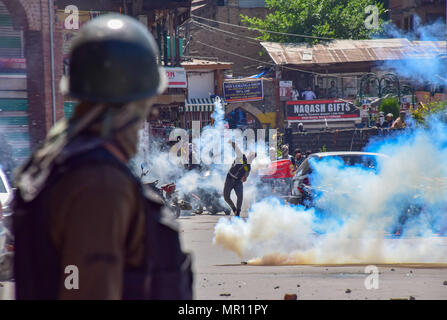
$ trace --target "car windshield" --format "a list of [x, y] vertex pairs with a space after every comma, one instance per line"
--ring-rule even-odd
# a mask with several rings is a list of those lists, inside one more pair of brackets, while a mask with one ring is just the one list
[[346, 165], [353, 166], [360, 166], [371, 169], [376, 170], [378, 165], [377, 160], [377, 156], [373, 155], [347, 155], [349, 156], [344, 156], [340, 157]]
[[359, 166], [370, 169], [376, 171], [378, 163], [377, 162], [377, 155], [347, 154], [349, 155], [332, 155], [321, 157], [311, 156], [303, 162], [300, 166], [297, 171], [297, 176], [312, 174], [312, 168], [309, 162], [310, 159], [314, 159], [316, 161], [326, 160], [333, 159], [341, 159], [345, 165], [350, 166]]
[[377, 156], [375, 155], [353, 154], [349, 154], [345, 155], [334, 155], [322, 157], [318, 159], [318, 161], [322, 160], [337, 159], [341, 159], [347, 167], [348, 166], [361, 166], [361, 167], [370, 169], [376, 171], [377, 169]]

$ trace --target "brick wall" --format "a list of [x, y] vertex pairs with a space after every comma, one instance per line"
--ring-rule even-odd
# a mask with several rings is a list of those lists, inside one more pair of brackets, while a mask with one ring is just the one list
[[[191, 23], [190, 31], [192, 38], [189, 54], [193, 56], [213, 57], [217, 57], [220, 61], [233, 62], [233, 74], [235, 77], [244, 76], [249, 76], [259, 72], [257, 67], [265, 62], [272, 62], [265, 52], [262, 57], [258, 54], [264, 50], [258, 42], [244, 37], [254, 38], [260, 36], [259, 32], [202, 20], [198, 18], [196, 20], [201, 23], [210, 25], [216, 28], [222, 29], [229, 32], [235, 33], [236, 35], [229, 34], [219, 31], [206, 30]], [[241, 22], [240, 14], [242, 14], [254, 17], [264, 17], [267, 13], [267, 9], [263, 8], [239, 8], [236, 1], [229, 1], [227, 6], [220, 7], [214, 6], [210, 6], [205, 9], [192, 13], [197, 15], [218, 21], [244, 26]], [[199, 44], [196, 40], [236, 54], [236, 55]], [[238, 56], [237, 55], [247, 56], [253, 59], [260, 60], [260, 62]]]
[[275, 112], [276, 110], [276, 102], [275, 83], [274, 79], [264, 79], [263, 82], [264, 99], [260, 101], [256, 101], [250, 102], [251, 105], [257, 108], [262, 112], [264, 113], [269, 112]]
[[387, 130], [368, 128], [364, 129], [358, 129], [340, 130], [328, 132], [323, 132], [301, 133], [296, 132], [292, 133], [291, 141], [284, 138], [284, 143], [289, 143], [290, 149], [293, 153], [294, 148], [300, 148], [303, 152], [310, 149], [312, 153], [319, 152], [324, 148], [329, 152], [332, 151], [361, 151], [370, 142], [374, 139], [375, 140], [382, 139], [396, 132], [396, 130]]

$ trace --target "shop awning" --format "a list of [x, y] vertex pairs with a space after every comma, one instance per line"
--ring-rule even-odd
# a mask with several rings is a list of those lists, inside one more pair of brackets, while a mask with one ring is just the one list
[[[185, 99], [185, 110], [186, 112], [197, 111], [209, 112], [213, 112], [215, 108], [214, 101], [215, 103], [215, 98], [193, 98], [189, 99]], [[226, 102], [222, 97], [221, 100], [224, 110], [225, 108]]]

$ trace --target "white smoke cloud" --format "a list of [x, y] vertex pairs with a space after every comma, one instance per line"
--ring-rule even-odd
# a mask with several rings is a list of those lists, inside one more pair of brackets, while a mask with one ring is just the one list
[[[200, 196], [205, 194], [224, 207], [229, 209], [222, 196], [226, 175], [236, 155], [229, 141], [234, 135], [226, 125], [224, 110], [220, 101], [215, 101], [215, 112], [211, 115], [214, 123], [199, 130], [199, 135], [191, 137], [191, 141], [198, 156], [202, 161], [202, 170], [187, 170], [183, 164], [180, 152], [177, 159], [170, 154], [171, 147], [167, 146], [163, 139], [155, 139], [146, 135], [146, 129], [140, 131], [138, 154], [134, 157], [132, 166], [136, 175], [140, 176], [142, 171], [140, 166], [143, 162], [148, 173], [142, 179], [143, 183], [159, 180], [158, 186], [175, 181], [180, 197], [189, 199], [192, 193]], [[244, 152], [258, 150], [258, 156], [252, 163], [252, 170], [248, 180], [244, 185], [244, 199], [242, 211], [246, 211], [256, 199], [258, 194], [263, 190], [258, 187], [259, 178], [256, 173], [261, 168], [265, 167], [271, 162], [267, 153], [261, 152], [267, 149], [263, 140], [261, 144], [254, 140], [248, 142], [244, 149], [241, 139], [237, 141], [241, 134], [236, 132], [236, 141]], [[182, 142], [187, 143], [182, 147], [188, 150], [187, 139], [182, 138]], [[232, 196], [233, 202], [237, 201], [233, 192]], [[172, 138], [176, 138], [175, 133]]]
[[[266, 198], [252, 206], [247, 220], [222, 218], [215, 227], [214, 243], [234, 251], [243, 259], [255, 264], [310, 264], [355, 263], [447, 263], [446, 238], [438, 237], [439, 233], [447, 235], [447, 125], [431, 118], [431, 129], [420, 128], [369, 146], [367, 151], [379, 152], [386, 156], [378, 158], [378, 173], [363, 168], [346, 166], [340, 161], [334, 160], [315, 162], [311, 182], [313, 187], [320, 191], [315, 203], [315, 209], [306, 209], [300, 206], [289, 206], [273, 198]], [[398, 229], [402, 232], [400, 237], [393, 236]]]

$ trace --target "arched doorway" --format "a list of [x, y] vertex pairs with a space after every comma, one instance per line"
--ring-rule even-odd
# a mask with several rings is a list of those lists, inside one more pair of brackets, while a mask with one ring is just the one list
[[254, 129], [262, 129], [262, 124], [256, 116], [262, 112], [257, 109], [250, 104], [246, 103], [234, 103], [228, 105], [225, 111], [225, 118], [229, 123], [230, 128], [236, 128], [245, 129], [249, 128]]
[[262, 128], [262, 126], [258, 119], [255, 116], [241, 108], [238, 108], [234, 109], [230, 112], [226, 114], [225, 118], [228, 122], [229, 124], [229, 128], [233, 129], [237, 128], [242, 129], [247, 129], [249, 128], [254, 129], [258, 129]]

